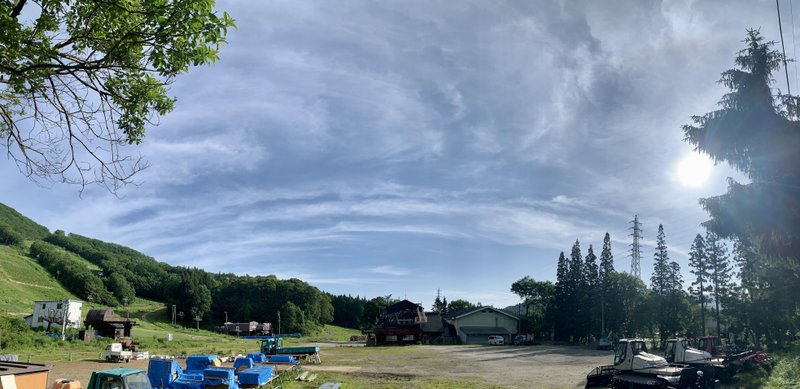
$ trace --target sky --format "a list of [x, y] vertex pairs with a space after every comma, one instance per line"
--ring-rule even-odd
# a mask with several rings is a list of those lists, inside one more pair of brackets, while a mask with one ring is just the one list
[[[578, 240], [584, 257], [590, 244], [599, 257], [605, 232], [610, 233], [616, 270], [630, 271], [631, 222], [637, 214], [643, 230], [641, 273], [649, 286], [658, 224], [663, 224], [670, 257], [681, 265], [688, 286], [688, 250], [707, 217], [697, 199], [725, 193], [727, 177], [745, 180], [726, 165], [712, 166], [703, 179], [703, 162], [685, 163], [694, 154], [680, 127], [714, 108], [726, 89], [717, 83], [721, 72], [732, 67], [748, 28], [759, 28], [766, 39], [780, 42], [774, 1], [276, 1], [254, 0], [217, 3], [237, 21], [216, 64], [192, 69], [170, 86], [170, 95], [177, 98], [175, 109], [149, 130], [138, 150], [151, 165], [116, 196], [101, 188], [29, 181], [10, 160], [0, 162], [0, 201], [45, 226], [128, 246], [169, 264], [203, 268], [207, 271], [298, 278], [333, 294], [406, 298], [430, 308], [438, 290], [449, 300], [461, 299], [502, 307], [519, 302], [509, 286], [522, 277], [554, 281], [557, 258]], [[787, 56], [796, 57], [793, 2], [780, 0]], [[790, 84], [798, 91], [797, 67], [790, 63]], [[773, 87], [785, 91], [782, 73]]]

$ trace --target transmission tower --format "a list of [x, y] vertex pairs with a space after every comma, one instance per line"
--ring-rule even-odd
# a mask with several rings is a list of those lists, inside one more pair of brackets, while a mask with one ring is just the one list
[[633, 242], [631, 245], [630, 255], [631, 259], [631, 274], [641, 279], [640, 263], [641, 255], [641, 249], [639, 241], [642, 237], [641, 232], [641, 224], [638, 220], [638, 215], [635, 216], [634, 220], [630, 222], [634, 224], [631, 228], [634, 232], [628, 236], [633, 236]]

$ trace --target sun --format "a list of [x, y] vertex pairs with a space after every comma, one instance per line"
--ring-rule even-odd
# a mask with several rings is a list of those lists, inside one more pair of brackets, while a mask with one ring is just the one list
[[713, 163], [707, 156], [696, 153], [691, 153], [682, 159], [677, 166], [676, 175], [682, 185], [690, 187], [699, 187], [706, 183], [706, 182], [710, 176], [713, 165]]

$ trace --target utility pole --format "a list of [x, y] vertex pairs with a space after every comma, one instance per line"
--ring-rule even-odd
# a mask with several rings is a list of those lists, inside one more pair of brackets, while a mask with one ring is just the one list
[[227, 311], [224, 311], [225, 317], [225, 323], [228, 323], [228, 315]]
[[634, 224], [631, 228], [634, 232], [628, 236], [633, 236], [633, 242], [631, 245], [631, 250], [630, 254], [631, 260], [631, 274], [641, 279], [640, 263], [641, 255], [641, 249], [639, 241], [642, 237], [641, 232], [641, 224], [638, 220], [638, 215], [635, 215], [635, 219], [630, 222]]
[[197, 316], [193, 319], [196, 321], [196, 325], [197, 325], [196, 329], [199, 330], [199, 322], [203, 319], [198, 316]]
[[176, 305], [173, 304], [172, 307], [172, 317], [171, 315], [172, 321], [172, 326], [174, 327], [176, 324]]
[[280, 311], [277, 312], [278, 324], [278, 335], [281, 334], [281, 316]]
[[64, 303], [62, 318], [62, 323], [61, 340], [63, 341], [65, 340], [65, 336], [67, 320], [68, 316], [69, 300], [65, 299], [63, 305]]

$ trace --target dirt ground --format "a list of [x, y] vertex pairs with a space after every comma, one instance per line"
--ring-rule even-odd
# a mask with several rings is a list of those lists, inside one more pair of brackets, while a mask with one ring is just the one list
[[[407, 366], [397, 366], [404, 363], [396, 359], [369, 358], [365, 361], [347, 361], [348, 350], [330, 345], [322, 345], [322, 365], [306, 365], [305, 369], [317, 371], [330, 371], [379, 377], [384, 375], [388, 378], [404, 372], [413, 377], [432, 377], [458, 379], [480, 379], [489, 384], [512, 388], [582, 388], [585, 383], [585, 376], [593, 367], [611, 363], [613, 357], [610, 351], [597, 351], [580, 347], [558, 346], [419, 346], [412, 354], [425, 354], [429, 362]], [[97, 361], [58, 362], [51, 364], [50, 383], [60, 378], [80, 380], [85, 387], [92, 371], [121, 367], [147, 368], [147, 360], [114, 364]], [[363, 348], [363, 354], [369, 355], [372, 350]], [[184, 361], [178, 361], [183, 366]]]

